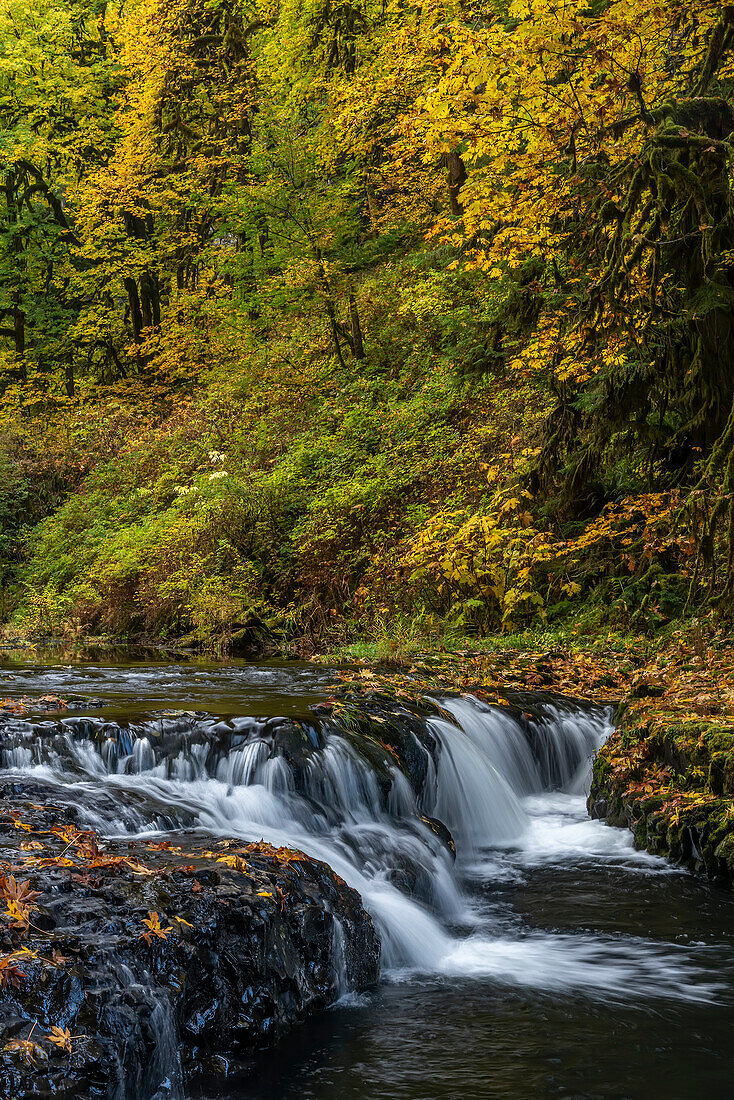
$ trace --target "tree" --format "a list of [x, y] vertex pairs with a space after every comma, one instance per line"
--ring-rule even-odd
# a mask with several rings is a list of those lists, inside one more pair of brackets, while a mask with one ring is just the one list
[[116, 66], [110, 51], [105, 6], [94, 3], [63, 4], [55, 0], [12, 0], [0, 14], [0, 311], [0, 334], [10, 354], [4, 361], [12, 376], [25, 383], [33, 373], [36, 384], [43, 384], [60, 372], [67, 394], [73, 394], [77, 352], [69, 332], [82, 305], [72, 288], [75, 275], [74, 250], [80, 243], [75, 227], [76, 201], [80, 177], [108, 157], [115, 130], [109, 115], [108, 101], [117, 86]]

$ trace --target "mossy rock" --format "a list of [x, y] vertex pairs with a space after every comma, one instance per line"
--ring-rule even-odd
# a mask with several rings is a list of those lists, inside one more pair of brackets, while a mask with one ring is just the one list
[[716, 858], [725, 864], [731, 877], [734, 878], [734, 832], [727, 835], [717, 846], [715, 850], [715, 854]]

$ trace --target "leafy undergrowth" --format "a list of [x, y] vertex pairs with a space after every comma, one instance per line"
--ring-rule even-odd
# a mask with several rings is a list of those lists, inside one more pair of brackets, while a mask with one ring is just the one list
[[592, 815], [605, 818], [610, 824], [625, 825], [633, 830], [637, 845], [655, 854], [667, 856], [728, 885], [734, 877], [734, 721], [730, 711], [718, 720], [696, 717], [695, 712], [681, 714], [679, 708], [668, 709], [662, 701], [654, 706], [632, 707], [609, 742], [602, 748], [595, 762], [589, 806]]
[[371, 641], [398, 628], [406, 637], [482, 635], [583, 618], [600, 628], [652, 633], [687, 614], [734, 610], [734, 328], [734, 197], [730, 184], [734, 123], [734, 9], [715, 0], [684, 2], [501, 0], [489, 5], [443, 0], [416, 11], [401, 3], [312, 6], [224, 0], [133, 0], [100, 20], [97, 0], [14, 0], [0, 16], [0, 120], [8, 136], [0, 208], [0, 616], [27, 636], [63, 634], [186, 640], [212, 650]]
[[628, 825], [635, 833], [636, 843], [654, 853], [669, 856], [728, 884], [734, 877], [734, 650], [725, 642], [719, 647], [679, 647], [678, 652], [663, 652], [647, 667], [625, 702], [619, 727], [597, 756], [589, 805], [591, 812], [615, 824]]
[[593, 702], [606, 701], [617, 703], [626, 698], [662, 654], [661, 646], [642, 636], [575, 637], [575, 633], [527, 633], [520, 635], [497, 635], [487, 639], [463, 639], [463, 645], [449, 649], [435, 647], [416, 650], [347, 646], [333, 653], [315, 655], [311, 660], [328, 664], [348, 660], [350, 667], [339, 673], [340, 683], [373, 687], [383, 684], [410, 693], [447, 688], [469, 691], [478, 686], [485, 692], [495, 688], [501, 691], [555, 691]]

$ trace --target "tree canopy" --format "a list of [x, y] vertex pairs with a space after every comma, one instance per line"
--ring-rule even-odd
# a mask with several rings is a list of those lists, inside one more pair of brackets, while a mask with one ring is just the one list
[[[47, 628], [233, 634], [256, 619], [264, 630], [357, 632], [391, 614], [484, 630], [562, 613], [581, 599], [648, 624], [711, 602], [726, 612], [734, 595], [734, 224], [731, 180], [734, 125], [734, 7], [714, 0], [486, 0], [440, 0], [413, 7], [394, 0], [8, 0], [0, 14], [0, 406], [4, 463], [0, 467], [6, 612]], [[43, 489], [29, 505], [28, 478]]]

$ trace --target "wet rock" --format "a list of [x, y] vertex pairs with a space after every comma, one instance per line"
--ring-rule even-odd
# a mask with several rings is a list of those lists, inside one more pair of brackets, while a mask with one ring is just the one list
[[444, 823], [437, 819], [421, 813], [420, 819], [445, 846], [451, 854], [452, 858], [456, 859], [456, 846], [452, 834]]
[[389, 770], [397, 765], [418, 795], [422, 794], [429, 769], [429, 759], [436, 767], [439, 755], [439, 744], [424, 721], [425, 717], [437, 716], [442, 713], [437, 703], [426, 699], [414, 702], [410, 709], [390, 694], [374, 691], [354, 693], [349, 691], [331, 715], [336, 732], [348, 738], [355, 749], [371, 763], [387, 791], [390, 785]]
[[587, 804], [590, 815], [612, 826], [628, 828], [633, 832], [636, 846], [706, 875], [723, 886], [730, 887], [734, 881], [734, 817], [731, 806], [730, 785], [734, 774], [733, 731], [726, 729], [710, 729], [672, 719], [668, 727], [625, 721], [600, 751], [594, 763], [591, 789]]
[[[68, 808], [54, 803], [42, 784], [14, 784], [0, 790], [0, 873], [35, 890], [29, 927], [14, 927], [11, 919], [0, 920], [0, 954], [18, 968], [0, 987], [0, 1096], [14, 1097], [49, 1096], [78, 1099], [148, 1100], [166, 1080], [183, 1082], [204, 1067], [225, 1073], [259, 1048], [273, 1043], [292, 1025], [334, 1001], [345, 986], [358, 990], [375, 985], [379, 970], [379, 942], [358, 895], [322, 863], [286, 849], [221, 840], [207, 849], [199, 838], [179, 834], [174, 842], [106, 844], [81, 827]], [[0, 880], [0, 891], [10, 889], [8, 877]]]
[[606, 819], [609, 811], [609, 804], [607, 799], [603, 798], [590, 799], [587, 807], [590, 817], [594, 820]]

